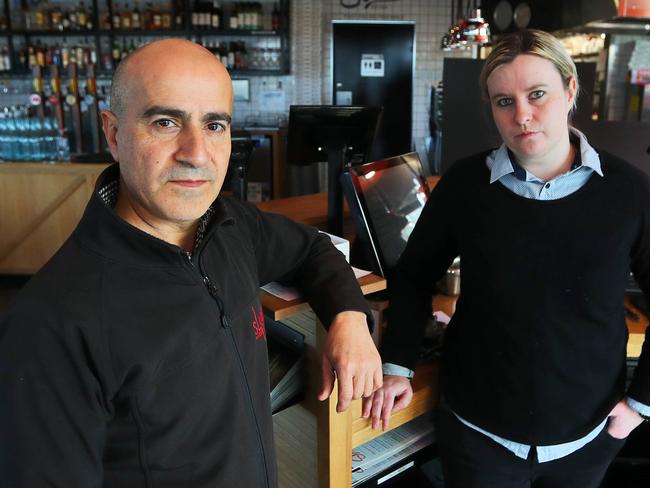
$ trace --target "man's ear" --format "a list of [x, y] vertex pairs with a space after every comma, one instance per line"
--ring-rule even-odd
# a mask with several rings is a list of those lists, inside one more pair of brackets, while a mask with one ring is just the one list
[[112, 156], [115, 161], [119, 161], [118, 156], [118, 145], [117, 141], [118, 123], [117, 117], [111, 110], [104, 110], [101, 112], [102, 128]]

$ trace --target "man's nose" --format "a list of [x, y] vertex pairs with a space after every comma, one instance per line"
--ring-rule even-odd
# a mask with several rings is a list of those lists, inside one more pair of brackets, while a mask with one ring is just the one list
[[185, 126], [179, 135], [178, 145], [178, 149], [176, 153], [176, 158], [178, 161], [193, 165], [202, 165], [208, 162], [210, 156], [207, 145], [206, 136], [201, 127]]

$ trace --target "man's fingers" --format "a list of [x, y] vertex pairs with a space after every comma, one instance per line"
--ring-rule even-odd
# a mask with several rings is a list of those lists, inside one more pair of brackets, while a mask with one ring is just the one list
[[382, 369], [381, 364], [376, 368], [375, 368], [373, 376], [374, 390], [375, 391], [379, 389], [383, 386], [383, 373]]
[[353, 390], [353, 398], [355, 400], [368, 395], [365, 395], [366, 386], [365, 376], [352, 376]]
[[322, 401], [328, 398], [331, 394], [333, 390], [334, 384], [334, 374], [331, 365], [328, 359], [324, 356], [321, 363], [322, 367], [321, 380], [321, 389], [318, 396], [318, 400]]
[[362, 417], [365, 418], [369, 418], [372, 407], [374, 396], [375, 395], [371, 395], [371, 396], [364, 397], [362, 401]]
[[374, 378], [372, 373], [371, 373], [367, 375], [366, 374], [363, 395], [364, 397], [368, 397], [371, 396], [376, 389], [374, 383]]
[[346, 410], [349, 405], [353, 395], [353, 380], [350, 374], [342, 371], [337, 371], [338, 385], [338, 393], [337, 412], [342, 412]]

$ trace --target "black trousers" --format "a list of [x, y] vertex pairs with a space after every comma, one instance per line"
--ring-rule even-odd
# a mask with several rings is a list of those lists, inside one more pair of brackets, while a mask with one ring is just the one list
[[488, 437], [463, 424], [445, 405], [438, 409], [436, 421], [437, 428], [436, 433], [446, 488], [596, 488], [600, 486], [609, 465], [623, 446], [625, 441], [614, 438], [608, 434], [606, 428], [592, 441], [575, 452], [557, 460], [539, 463], [533, 447], [527, 460], [522, 459]]

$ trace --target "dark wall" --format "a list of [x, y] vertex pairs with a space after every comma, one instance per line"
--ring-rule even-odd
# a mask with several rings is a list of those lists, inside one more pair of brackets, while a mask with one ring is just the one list
[[[443, 101], [441, 174], [457, 160], [500, 145], [501, 140], [492, 118], [489, 106], [481, 97], [478, 81], [484, 60], [445, 58], [443, 68]], [[577, 63], [578, 75], [581, 87], [573, 122], [578, 127], [591, 119], [593, 100], [593, 90], [595, 82], [595, 63]]]
[[517, 29], [513, 21], [506, 30], [499, 30], [494, 23], [494, 12], [498, 4], [505, 2], [509, 4], [513, 13], [519, 4], [527, 3], [531, 12], [529, 27], [548, 31], [552, 31], [574, 27], [593, 20], [607, 19], [616, 15], [616, 8], [613, 0], [481, 0], [481, 4], [483, 16], [490, 25], [493, 33], [510, 32]]

